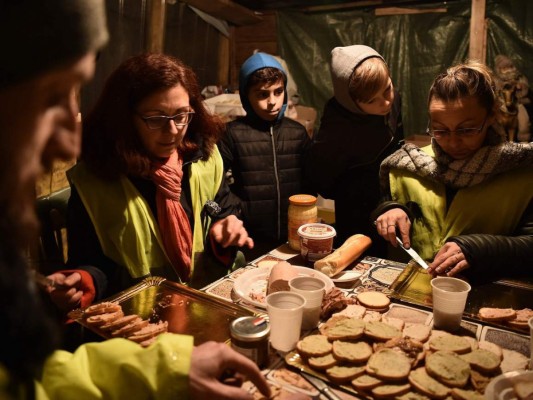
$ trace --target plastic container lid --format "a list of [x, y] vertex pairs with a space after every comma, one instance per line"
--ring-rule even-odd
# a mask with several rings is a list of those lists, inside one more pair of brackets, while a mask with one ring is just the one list
[[326, 224], [318, 223], [312, 223], [308, 224], [305, 224], [299, 227], [298, 234], [303, 238], [316, 240], [332, 238], [336, 236], [336, 230], [331, 226]]
[[298, 195], [293, 195], [289, 197], [289, 200], [290, 204], [304, 206], [312, 205], [316, 204], [317, 199], [315, 196], [304, 194], [296, 194]]

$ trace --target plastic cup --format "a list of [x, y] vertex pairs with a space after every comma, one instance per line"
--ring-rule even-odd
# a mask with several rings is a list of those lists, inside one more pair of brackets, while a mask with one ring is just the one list
[[283, 352], [287, 352], [293, 349], [300, 338], [300, 334], [302, 322], [303, 312], [306, 302], [305, 298], [301, 295], [297, 293], [284, 291], [270, 294], [266, 298], [266, 306], [271, 328], [270, 335], [270, 341], [273, 348]]
[[437, 277], [431, 280], [433, 303], [433, 315], [434, 327], [448, 331], [454, 331], [459, 328], [465, 307], [468, 294], [472, 287], [466, 282], [458, 278], [446, 277]]
[[306, 299], [306, 304], [303, 310], [302, 325], [301, 329], [306, 330], [313, 329], [317, 327], [320, 317], [322, 300], [325, 292], [325, 282], [319, 278], [306, 276], [292, 278], [289, 282], [290, 291], [296, 293], [300, 294]]
[[528, 320], [528, 323], [530, 331], [530, 370], [533, 370], [533, 317]]

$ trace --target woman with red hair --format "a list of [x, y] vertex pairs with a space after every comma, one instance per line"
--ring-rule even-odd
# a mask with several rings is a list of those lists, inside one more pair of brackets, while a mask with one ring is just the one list
[[205, 109], [194, 72], [179, 60], [163, 54], [144, 54], [127, 59], [111, 74], [97, 103], [84, 122], [81, 162], [68, 172], [72, 192], [69, 204], [67, 223], [69, 250], [68, 265], [76, 269], [53, 274], [52, 279], [67, 285], [67, 289], [52, 291], [52, 298], [64, 310], [80, 304], [84, 306], [129, 287], [146, 276], [157, 275], [198, 288], [226, 274], [235, 258], [237, 247], [253, 247], [253, 242], [237, 217], [241, 212], [225, 183], [222, 161], [216, 143], [223, 131], [223, 124]]

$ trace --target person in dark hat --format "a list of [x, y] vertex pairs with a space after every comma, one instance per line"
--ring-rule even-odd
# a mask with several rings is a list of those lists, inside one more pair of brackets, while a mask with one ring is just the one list
[[211, 342], [194, 348], [191, 336], [168, 334], [161, 335], [156, 342], [146, 349], [124, 338], [80, 346], [74, 354], [54, 350], [58, 343], [55, 327], [44, 311], [31, 276], [26, 257], [26, 249], [39, 230], [34, 208], [34, 191], [36, 178], [56, 155], [71, 157], [76, 156], [79, 148], [76, 129], [77, 104], [74, 96], [78, 87], [93, 76], [96, 52], [108, 41], [103, 0], [48, 0], [44, 1], [0, 0], [0, 47], [5, 57], [0, 64], [0, 321], [0, 399], [147, 398], [229, 398], [244, 399], [252, 397], [243, 390], [225, 385], [217, 379], [227, 370], [237, 371], [251, 379], [266, 396], [270, 393], [267, 383], [253, 363], [224, 344]]

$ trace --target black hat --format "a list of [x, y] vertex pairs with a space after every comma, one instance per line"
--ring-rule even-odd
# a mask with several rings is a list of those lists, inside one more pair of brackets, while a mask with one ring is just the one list
[[0, 0], [0, 89], [4, 88], [45, 72], [50, 69], [76, 60], [90, 51], [97, 51], [108, 41], [108, 35], [106, 24], [104, 0]]

